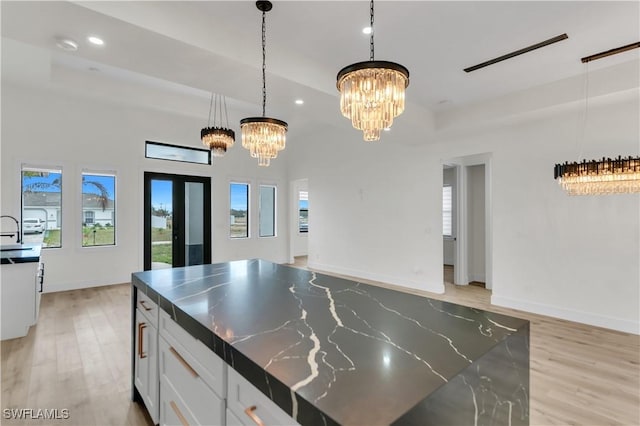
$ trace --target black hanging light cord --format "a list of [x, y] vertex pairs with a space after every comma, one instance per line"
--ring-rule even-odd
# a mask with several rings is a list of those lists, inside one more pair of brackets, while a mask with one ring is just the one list
[[371, 0], [370, 5], [370, 27], [371, 31], [370, 38], [370, 61], [374, 61], [374, 0]]

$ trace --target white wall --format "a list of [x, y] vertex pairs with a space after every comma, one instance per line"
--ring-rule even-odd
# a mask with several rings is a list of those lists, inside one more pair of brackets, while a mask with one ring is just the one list
[[591, 102], [588, 125], [584, 142], [575, 144], [582, 122], [583, 110], [559, 112], [525, 122], [520, 122], [449, 139], [429, 147], [430, 155], [450, 157], [483, 152], [492, 152], [493, 244], [493, 290], [492, 303], [606, 327], [639, 333], [640, 267], [640, 196], [632, 194], [606, 196], [568, 197], [553, 179], [552, 169], [555, 163], [576, 159], [581, 144], [585, 158], [599, 158], [603, 156], [638, 155], [639, 149], [640, 109], [637, 91], [634, 97], [622, 97], [618, 102]]
[[467, 216], [468, 228], [467, 233], [468, 243], [467, 241], [468, 281], [474, 281], [485, 282], [485, 208], [485, 165], [475, 165], [473, 166], [467, 166]]
[[[583, 113], [581, 108], [563, 108], [494, 126], [448, 133], [457, 135], [416, 146], [416, 138], [402, 133], [399, 123], [378, 143], [364, 143], [353, 129], [329, 129], [321, 136], [309, 135], [304, 150], [291, 150], [290, 174], [306, 172], [314, 201], [313, 220], [314, 231], [309, 237], [309, 266], [317, 268], [435, 292], [442, 292], [441, 188], [443, 182], [442, 163], [444, 159], [487, 153], [492, 156], [492, 182], [493, 303], [611, 328], [639, 333], [640, 267], [640, 197], [636, 194], [593, 197], [570, 197], [564, 194], [553, 179], [552, 171], [555, 163], [576, 159], [576, 139]], [[619, 155], [638, 155], [640, 109], [637, 91], [633, 96], [607, 97], [600, 101], [592, 101], [584, 157], [589, 158]]]
[[[212, 177], [212, 261], [259, 257], [278, 262], [286, 262], [288, 258], [288, 239], [287, 214], [278, 216], [278, 236], [274, 238], [257, 238], [258, 212], [258, 184], [263, 183], [278, 184], [278, 210], [286, 213], [288, 204], [285, 154], [274, 160], [269, 168], [260, 168], [238, 142], [223, 159], [214, 159], [213, 166], [144, 159], [144, 141], [150, 140], [200, 148], [199, 132], [205, 123], [189, 117], [107, 103], [56, 93], [13, 86], [2, 82], [2, 190], [0, 211], [20, 218], [20, 163], [63, 166], [63, 248], [46, 250], [47, 274], [47, 292], [89, 286], [128, 282], [131, 273], [142, 269], [143, 233], [143, 172], [148, 171], [207, 176]], [[81, 228], [80, 182], [82, 168], [117, 171], [117, 247], [81, 248]], [[232, 178], [251, 182], [251, 212], [252, 239], [228, 239], [229, 207], [229, 182]]]

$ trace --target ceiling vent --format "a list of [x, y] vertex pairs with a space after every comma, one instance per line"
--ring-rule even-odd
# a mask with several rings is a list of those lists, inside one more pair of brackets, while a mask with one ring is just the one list
[[464, 69], [464, 71], [468, 73], [497, 63], [529, 52], [552, 44], [563, 40], [568, 39], [568, 35], [565, 33], [549, 39], [535, 44], [512, 52], [490, 60], [481, 63]]

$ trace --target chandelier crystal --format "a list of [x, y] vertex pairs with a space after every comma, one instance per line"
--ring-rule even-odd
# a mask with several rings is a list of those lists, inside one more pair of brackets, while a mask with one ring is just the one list
[[624, 158], [620, 156], [616, 159], [604, 158], [599, 161], [595, 160], [560, 164], [556, 164], [554, 168], [554, 178], [558, 180], [561, 187], [570, 195], [597, 195], [621, 193], [640, 193], [640, 157], [632, 157]]
[[253, 117], [245, 118], [240, 121], [242, 136], [242, 146], [250, 151], [251, 157], [258, 158], [258, 165], [266, 167], [270, 165], [270, 160], [277, 157], [278, 152], [284, 149], [286, 144], [286, 135], [288, 128], [287, 123], [278, 119], [266, 117], [266, 18], [266, 13], [272, 9], [272, 3], [269, 1], [257, 1], [256, 6], [262, 13], [262, 93], [263, 97], [262, 102], [262, 117]]
[[[629, 156], [625, 158], [619, 155], [617, 159], [603, 158], [599, 161], [595, 160], [560, 164], [556, 164], [554, 168], [554, 178], [569, 195], [597, 195], [627, 193], [640, 193], [640, 157]], [[588, 121], [589, 103], [589, 78], [588, 66], [589, 62], [633, 49], [640, 48], [640, 41], [631, 44], [602, 52], [589, 56], [581, 58], [581, 61], [588, 65], [585, 69], [585, 106], [583, 135]]]
[[[203, 145], [207, 147], [211, 150], [214, 157], [223, 157], [228, 149], [234, 145], [235, 139], [235, 132], [228, 127], [228, 120], [226, 104], [226, 98], [212, 93], [209, 114], [209, 119], [208, 126], [202, 129], [201, 130], [201, 138]], [[222, 127], [222, 105], [224, 101], [224, 112], [226, 119], [227, 127]], [[216, 126], [216, 119], [218, 115], [218, 103], [220, 106], [220, 124]], [[211, 128], [211, 111], [214, 104], [214, 124]]]
[[394, 62], [374, 60], [374, 5], [372, 0], [370, 4], [370, 28], [372, 29], [370, 37], [370, 60], [353, 64], [341, 69], [337, 76], [337, 88], [341, 94], [340, 101], [341, 114], [352, 121], [353, 127], [363, 131], [365, 141], [376, 141], [380, 139], [380, 133], [383, 129], [391, 127], [394, 118], [398, 116], [405, 110], [405, 90], [409, 84], [409, 72], [407, 68]]

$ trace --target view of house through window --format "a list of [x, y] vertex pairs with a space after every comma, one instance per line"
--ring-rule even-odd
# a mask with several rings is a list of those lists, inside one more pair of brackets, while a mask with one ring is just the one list
[[42, 239], [43, 248], [62, 247], [61, 235], [62, 219], [62, 170], [58, 168], [33, 167], [23, 166], [21, 171], [22, 195], [22, 234], [24, 242], [38, 242]]
[[259, 228], [259, 237], [272, 237], [276, 235], [276, 212], [275, 208], [276, 204], [276, 187], [268, 185], [260, 185]]
[[249, 205], [249, 184], [243, 183], [230, 183], [230, 238], [249, 238], [249, 232], [248, 221], [249, 213], [248, 207]]
[[449, 185], [444, 185], [443, 188], [443, 206], [442, 210], [443, 222], [443, 236], [452, 236], [452, 187]]
[[82, 246], [85, 247], [111, 245], [115, 245], [115, 196], [116, 176], [112, 174], [95, 173], [83, 172], [82, 177]]
[[298, 202], [298, 224], [299, 232], [304, 233], [308, 232], [308, 191], [299, 191]]

